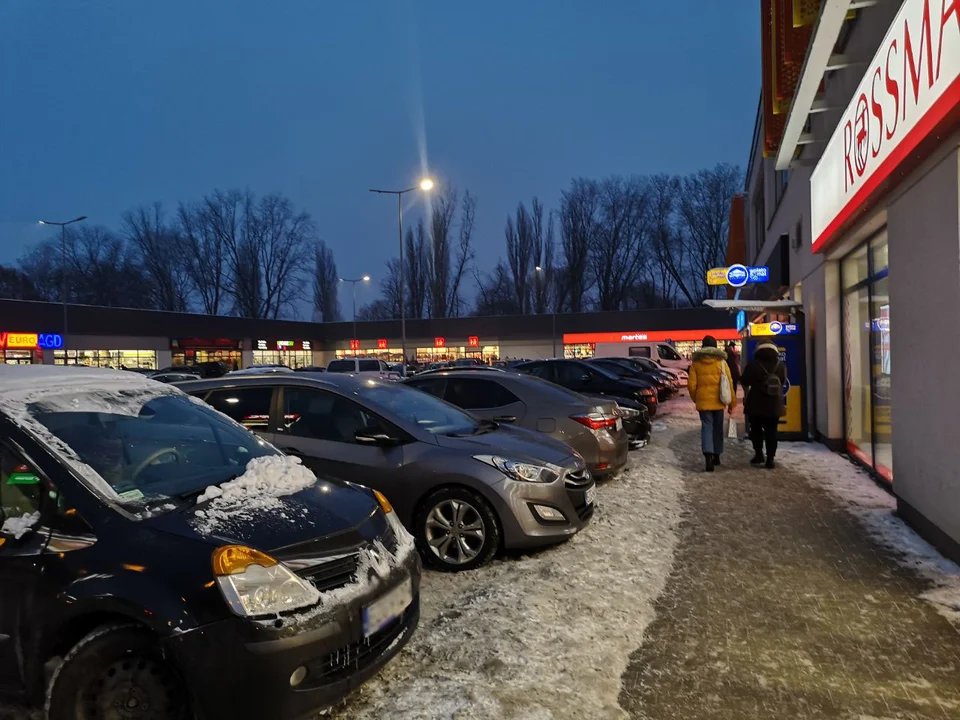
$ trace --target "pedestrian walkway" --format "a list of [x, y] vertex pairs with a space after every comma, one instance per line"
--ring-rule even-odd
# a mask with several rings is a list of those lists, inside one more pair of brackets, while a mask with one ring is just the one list
[[634, 718], [693, 720], [700, 718], [790, 718], [927, 719], [960, 718], [960, 633], [928, 603], [918, 598], [928, 585], [871, 542], [860, 524], [823, 491], [789, 469], [766, 470], [748, 467], [749, 443], [733, 443], [716, 474], [703, 474], [696, 430], [673, 433], [671, 444], [676, 456], [691, 469], [686, 489], [686, 512], [672, 575], [656, 606], [657, 615], [624, 675], [620, 704]]

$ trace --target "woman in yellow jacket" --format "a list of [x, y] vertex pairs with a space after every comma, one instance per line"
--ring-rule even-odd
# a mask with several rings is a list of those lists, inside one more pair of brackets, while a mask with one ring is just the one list
[[[701, 419], [701, 444], [706, 463], [706, 472], [713, 472], [715, 466], [720, 465], [720, 457], [722, 453], [725, 434], [724, 412], [725, 408], [731, 415], [736, 405], [736, 396], [733, 390], [733, 382], [727, 362], [726, 353], [718, 348], [716, 339], [708, 335], [702, 340], [702, 349], [694, 353], [692, 366], [689, 371], [688, 392], [695, 403]], [[726, 376], [731, 392], [732, 401], [729, 406], [725, 406], [720, 397], [720, 385], [722, 376]]]

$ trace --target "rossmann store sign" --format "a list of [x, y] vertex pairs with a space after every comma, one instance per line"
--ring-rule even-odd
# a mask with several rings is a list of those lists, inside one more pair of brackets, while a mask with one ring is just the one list
[[934, 139], [957, 122], [960, 105], [960, 0], [905, 0], [828, 144], [811, 178], [811, 214], [813, 251], [818, 252], [887, 189], [894, 173], [928, 139]]

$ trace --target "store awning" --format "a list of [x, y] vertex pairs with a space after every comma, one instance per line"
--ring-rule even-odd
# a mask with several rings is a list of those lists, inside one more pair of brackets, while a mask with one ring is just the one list
[[798, 85], [792, 99], [776, 158], [776, 170], [789, 170], [799, 145], [810, 143], [814, 140], [803, 133], [809, 114], [827, 109], [818, 104], [816, 98], [824, 77], [828, 71], [856, 63], [845, 56], [836, 55], [834, 51], [843, 25], [852, 11], [875, 5], [879, 0], [824, 0], [803, 65]]
[[802, 303], [791, 300], [705, 300], [704, 304], [709, 307], [716, 309], [760, 311], [783, 310], [787, 310], [798, 309], [803, 307]]

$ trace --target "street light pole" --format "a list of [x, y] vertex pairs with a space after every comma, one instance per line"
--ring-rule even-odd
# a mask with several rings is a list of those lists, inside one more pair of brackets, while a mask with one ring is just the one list
[[352, 287], [352, 300], [353, 314], [352, 318], [353, 328], [353, 339], [357, 339], [356, 324], [356, 284], [362, 282], [370, 282], [370, 275], [364, 275], [360, 278], [354, 279], [339, 278], [341, 282], [351, 283]]
[[39, 225], [61, 226], [61, 297], [63, 316], [63, 335], [64, 365], [67, 365], [67, 356], [66, 352], [67, 348], [68, 328], [67, 297], [66, 258], [66, 237], [65, 232], [66, 226], [87, 219], [87, 216], [80, 216], [69, 221], [61, 222], [39, 220]]
[[434, 182], [429, 178], [423, 178], [418, 186], [400, 190], [369, 189], [372, 193], [396, 195], [398, 204], [399, 256], [399, 294], [401, 321], [402, 371], [402, 376], [406, 376], [407, 359], [406, 352], [406, 331], [405, 327], [404, 278], [403, 251], [402, 204], [402, 196], [407, 193], [412, 192], [418, 189], [427, 192], [434, 188]]

